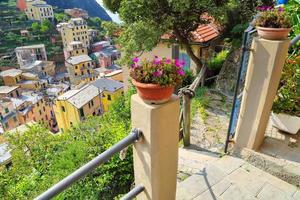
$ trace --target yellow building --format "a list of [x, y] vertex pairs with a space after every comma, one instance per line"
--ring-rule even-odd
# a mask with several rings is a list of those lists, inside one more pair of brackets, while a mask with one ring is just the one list
[[118, 81], [117, 81], [110, 79], [104, 78], [100, 78], [93, 82], [92, 85], [93, 85], [99, 89], [101, 92], [102, 90], [102, 101], [103, 107], [105, 112], [109, 110], [109, 105], [119, 97], [124, 94], [124, 84]]
[[54, 15], [52, 6], [47, 4], [45, 1], [37, 0], [27, 0], [26, 3], [26, 8], [25, 12], [29, 20], [35, 20], [42, 21], [46, 19], [50, 20], [51, 22], [54, 18]]
[[71, 18], [68, 23], [61, 23], [57, 25], [58, 30], [61, 32], [62, 39], [64, 48], [67, 48], [70, 43], [74, 41], [81, 41], [84, 46], [89, 48], [90, 44], [90, 43], [87, 30], [88, 30], [87, 24], [85, 20], [81, 18]]
[[80, 55], [78, 56], [73, 56], [68, 58], [65, 63], [69, 76], [70, 79], [70, 83], [76, 85], [80, 84], [82, 82], [89, 82], [95, 80], [97, 76], [94, 72], [94, 63], [91, 58], [87, 55]]
[[92, 85], [87, 85], [79, 89], [70, 90], [58, 97], [56, 101], [55, 100], [54, 110], [57, 122], [61, 132], [62, 132], [68, 129], [73, 125], [77, 124], [88, 116], [94, 115], [93, 116], [102, 114], [102, 109], [101, 94], [100, 90], [96, 87]]
[[22, 71], [18, 69], [8, 69], [10, 70], [6, 70], [0, 73], [1, 78], [3, 79], [4, 85], [9, 86], [14, 86], [18, 84], [22, 79], [21, 77], [22, 73]]

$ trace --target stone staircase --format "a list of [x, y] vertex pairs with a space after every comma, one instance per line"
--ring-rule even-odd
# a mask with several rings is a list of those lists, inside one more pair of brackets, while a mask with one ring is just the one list
[[179, 151], [179, 167], [178, 171], [177, 200], [189, 200], [193, 199], [198, 200], [256, 200], [286, 200], [300, 200], [300, 192], [299, 188], [280, 179], [252, 165], [243, 159], [233, 156], [226, 155], [224, 156], [209, 152], [180, 148]]

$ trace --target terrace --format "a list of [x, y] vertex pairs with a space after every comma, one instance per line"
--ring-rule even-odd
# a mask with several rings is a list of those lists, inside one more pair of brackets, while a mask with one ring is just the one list
[[[234, 110], [238, 107], [233, 107], [225, 150], [228, 155], [217, 154], [204, 149], [200, 151], [191, 143], [190, 136], [191, 129], [190, 106], [191, 101], [204, 73], [202, 70], [192, 84], [186, 88], [182, 88], [180, 94], [182, 98], [182, 110], [180, 110], [180, 98], [175, 94], [168, 103], [157, 105], [146, 104], [138, 95], [133, 95], [131, 101], [131, 117], [133, 130], [128, 136], [71, 174], [35, 199], [50, 199], [61, 192], [105, 162], [115, 154], [120, 152], [122, 156], [129, 145], [133, 145], [135, 185], [131, 191], [121, 198], [124, 199], [165, 199], [210, 199], [215, 200], [224, 199], [291, 199], [295, 200], [300, 198], [300, 191], [292, 180], [286, 180], [290, 183], [280, 179], [260, 167], [256, 167], [254, 162], [244, 157], [245, 152], [259, 152], [268, 154], [266, 145], [270, 145], [270, 138], [265, 138], [270, 133], [267, 127], [275, 94], [281, 73], [281, 69], [285, 61], [285, 56], [291, 43], [288, 39], [280, 41], [272, 41], [258, 38], [255, 34], [244, 41], [249, 45], [247, 53], [243, 53], [244, 59], [241, 63], [239, 83], [244, 66], [248, 68], [244, 78], [246, 79], [243, 92], [238, 96], [238, 84], [233, 104], [241, 97], [241, 104], [236, 116]], [[288, 153], [279, 156], [286, 160], [298, 161], [296, 156], [300, 153], [297, 149], [292, 155]], [[178, 148], [178, 143], [182, 139], [184, 148]], [[237, 123], [232, 124], [233, 120]], [[286, 144], [284, 141], [281, 145]]]

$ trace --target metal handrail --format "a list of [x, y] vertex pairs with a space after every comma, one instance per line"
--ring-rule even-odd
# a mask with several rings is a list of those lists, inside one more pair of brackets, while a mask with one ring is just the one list
[[129, 135], [96, 157], [95, 158], [84, 165], [62, 180], [50, 188], [39, 196], [34, 199], [39, 200], [47, 200], [52, 198], [58, 194], [65, 190], [80, 179], [82, 178], [92, 171], [100, 165], [104, 163], [108, 160], [114, 155], [141, 138], [142, 134], [142, 132], [141, 131], [137, 129], [133, 129]]
[[134, 188], [129, 192], [120, 199], [122, 200], [130, 200], [134, 198], [139, 194], [145, 190], [145, 187], [142, 185], [138, 185], [140, 186], [137, 186]]

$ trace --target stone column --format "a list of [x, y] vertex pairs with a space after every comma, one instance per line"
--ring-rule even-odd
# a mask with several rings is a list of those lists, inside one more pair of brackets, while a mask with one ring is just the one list
[[274, 99], [276, 94], [280, 79], [282, 70], [287, 54], [289, 44], [290, 40], [275, 41], [255, 38], [252, 44], [252, 51], [250, 55], [243, 96], [241, 104], [240, 114], [238, 119], [235, 140], [237, 147], [244, 147], [255, 150], [258, 150], [263, 142], [266, 129]]
[[178, 161], [179, 126], [179, 117], [180, 107], [179, 98], [174, 95], [170, 101], [164, 104], [158, 105], [151, 105], [144, 103], [142, 99], [137, 95], [133, 95], [131, 104], [132, 122], [132, 127], [140, 129], [143, 133], [143, 136], [142, 140], [134, 144], [133, 152], [134, 158], [134, 164], [135, 184], [138, 185], [143, 184], [146, 190], [137, 197], [138, 200], [175, 200], [176, 194], [177, 171]]

